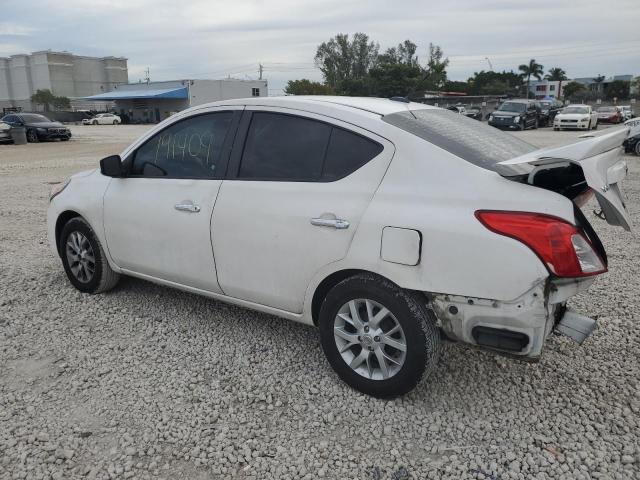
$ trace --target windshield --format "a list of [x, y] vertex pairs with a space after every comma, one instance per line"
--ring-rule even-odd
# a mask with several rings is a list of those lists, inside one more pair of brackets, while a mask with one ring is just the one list
[[25, 123], [35, 123], [46, 122], [50, 122], [50, 120], [46, 117], [42, 115], [34, 114], [24, 114], [20, 116], [22, 117], [22, 118]]
[[520, 112], [524, 112], [526, 107], [527, 106], [523, 103], [509, 102], [505, 102], [499, 107], [498, 111]]
[[519, 139], [514, 136], [462, 115], [459, 115], [447, 110], [437, 109], [425, 109], [393, 113], [382, 117], [384, 121], [421, 138], [475, 165], [493, 171], [496, 163], [534, 151], [536, 147]]
[[615, 107], [600, 107], [595, 111], [600, 112], [614, 112], [616, 111]]
[[588, 108], [584, 107], [567, 107], [563, 109], [561, 113], [564, 114], [588, 114]]

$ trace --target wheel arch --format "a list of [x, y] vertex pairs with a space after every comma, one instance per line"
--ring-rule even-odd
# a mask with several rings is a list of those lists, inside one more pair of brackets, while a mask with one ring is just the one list
[[59, 255], [61, 255], [61, 251], [60, 236], [64, 227], [64, 225], [72, 219], [78, 217], [79, 217], [86, 221], [82, 215], [72, 210], [66, 210], [61, 213], [56, 220], [55, 229], [55, 233], [56, 247]]
[[318, 326], [320, 309], [323, 301], [331, 289], [336, 285], [347, 278], [364, 273], [376, 276], [387, 281], [391, 282], [399, 288], [403, 288], [391, 279], [381, 274], [369, 270], [350, 268], [335, 271], [325, 277], [315, 288], [311, 302], [311, 315], [314, 325]]

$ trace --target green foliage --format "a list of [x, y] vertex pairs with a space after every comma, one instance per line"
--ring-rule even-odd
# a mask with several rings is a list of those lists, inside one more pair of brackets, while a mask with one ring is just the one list
[[70, 107], [70, 102], [69, 98], [62, 96], [55, 96], [52, 103], [53, 103], [54, 108], [61, 110], [64, 109], [69, 109]]
[[363, 33], [355, 33], [351, 41], [348, 34], [339, 34], [318, 46], [314, 61], [322, 73], [326, 84], [336, 92], [341, 93], [343, 83], [347, 80], [359, 80], [364, 78], [368, 75], [369, 69], [377, 63], [378, 57], [379, 45], [369, 40], [368, 36]]
[[334, 95], [335, 93], [332, 88], [325, 84], [305, 79], [298, 80], [289, 80], [285, 88], [285, 93], [292, 95]]
[[31, 97], [31, 101], [36, 104], [43, 105], [45, 111], [48, 111], [50, 106], [54, 101], [56, 97], [52, 93], [49, 89], [38, 89]]
[[52, 92], [48, 89], [38, 89], [31, 97], [31, 101], [39, 105], [43, 105], [45, 111], [49, 111], [51, 106], [57, 109], [61, 109], [70, 108], [70, 102], [69, 98], [62, 96], [54, 96]]
[[558, 67], [554, 67], [550, 69], [545, 77], [546, 80], [555, 81], [563, 81], [568, 80], [566, 73], [562, 68]]
[[522, 64], [518, 67], [521, 73], [521, 77], [526, 78], [526, 90], [527, 98], [529, 98], [530, 90], [530, 79], [532, 76], [539, 80], [542, 78], [544, 66], [543, 65], [536, 63], [535, 59], [530, 59], [529, 64]]
[[495, 71], [481, 72], [475, 72], [473, 77], [469, 78], [467, 83], [469, 84], [468, 93], [472, 95], [501, 95], [503, 94], [518, 95], [522, 85], [522, 77], [518, 74], [512, 71], [494, 72]]
[[394, 47], [388, 49], [379, 55], [379, 44], [370, 40], [365, 33], [355, 33], [350, 41], [348, 34], [339, 34], [318, 46], [315, 58], [315, 63], [321, 71], [326, 85], [340, 95], [367, 96], [405, 96], [413, 94], [419, 90], [428, 90], [443, 89], [447, 79], [446, 69], [450, 61], [444, 55], [440, 46], [429, 44], [429, 55], [425, 66], [420, 65], [416, 54], [417, 45], [408, 39]]
[[370, 92], [375, 96], [381, 97], [406, 96], [420, 86], [423, 76], [423, 72], [419, 66], [405, 63], [383, 63], [371, 69], [369, 74], [370, 80]]
[[610, 100], [616, 98], [620, 100], [627, 99], [629, 98], [630, 88], [630, 81], [616, 80], [608, 84], [607, 83], [604, 93], [606, 98]]
[[565, 85], [563, 93], [565, 98], [572, 99], [580, 99], [585, 97], [586, 93], [586, 88], [583, 84], [578, 82], [572, 81]]
[[460, 81], [455, 81], [447, 80], [444, 85], [443, 90], [447, 92], [458, 92], [469, 93], [470, 84], [468, 82]]

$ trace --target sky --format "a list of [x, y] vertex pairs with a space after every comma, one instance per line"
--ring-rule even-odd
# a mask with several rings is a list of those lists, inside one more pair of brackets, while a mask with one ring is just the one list
[[92, 56], [120, 56], [128, 58], [129, 80], [135, 82], [144, 77], [144, 70], [149, 67], [151, 80], [198, 78], [258, 78], [258, 63], [263, 64], [270, 95], [281, 95], [288, 80], [303, 78], [321, 81], [322, 75], [313, 62], [317, 46], [338, 33], [363, 32], [380, 44], [381, 51], [408, 39], [417, 44], [420, 63], [425, 63], [429, 42], [440, 45], [449, 59], [448, 77], [453, 80], [465, 80], [476, 71], [489, 70], [490, 61], [494, 70], [513, 69], [533, 58], [547, 68], [562, 67], [570, 78], [626, 74], [640, 75], [640, 0], [536, 0], [532, 2], [497, 0], [316, 0], [25, 0], [21, 1], [0, 0], [0, 57], [48, 49]]

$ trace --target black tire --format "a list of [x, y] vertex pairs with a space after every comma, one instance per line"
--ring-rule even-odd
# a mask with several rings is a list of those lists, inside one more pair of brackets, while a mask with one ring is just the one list
[[559, 131], [560, 129], [561, 128], [554, 127], [553, 130], [555, 131]]
[[598, 126], [598, 122], [596, 120], [596, 122], [592, 129], [595, 130], [597, 130]]
[[32, 129], [28, 129], [26, 133], [27, 141], [29, 143], [38, 143], [39, 139], [36, 131]]
[[[108, 263], [103, 249], [97, 237], [92, 229], [86, 221], [80, 217], [75, 217], [68, 221], [62, 229], [59, 240], [59, 251], [65, 271], [70, 281], [75, 288], [83, 292], [95, 294], [104, 292], [113, 288], [118, 282], [120, 275], [112, 270]], [[95, 261], [95, 266], [92, 276], [85, 281], [81, 280], [73, 273], [67, 250], [71, 248], [66, 245], [71, 235], [78, 232], [89, 242]]]
[[[376, 275], [366, 273], [347, 278], [332, 288], [321, 305], [319, 323], [322, 346], [329, 363], [340, 378], [353, 388], [363, 393], [380, 398], [389, 398], [402, 395], [414, 389], [424, 376], [435, 366], [440, 349], [440, 335], [436, 322], [435, 314], [427, 305], [426, 299], [414, 293], [402, 289], [390, 281]], [[334, 331], [337, 314], [342, 306], [355, 299], [368, 299], [378, 303], [388, 309], [402, 329], [406, 346], [404, 362], [397, 372], [388, 378], [375, 380], [361, 375], [349, 366], [339, 351], [334, 336]], [[364, 351], [364, 347], [354, 346], [360, 348]], [[377, 360], [371, 360], [378, 365]]]
[[98, 125], [98, 121], [93, 121], [92, 124], [94, 125]]
[[520, 122], [519, 126], [519, 130], [522, 131], [526, 130], [526, 122], [524, 119]]
[[640, 140], [638, 140], [635, 145], [634, 151], [636, 155], [640, 156]]
[[114, 120], [113, 123], [113, 125], [118, 125], [119, 122], [116, 120]]
[[539, 127], [539, 120], [540, 119], [536, 118], [533, 126], [533, 129], [538, 129]]
[[62, 136], [61, 141], [69, 141], [70, 139], [70, 137], [63, 137]]

